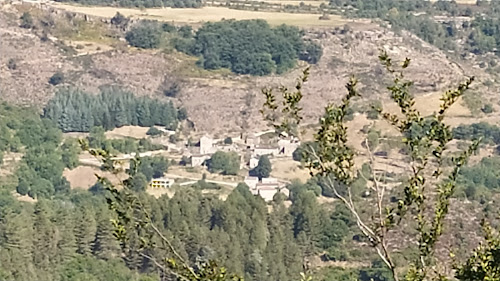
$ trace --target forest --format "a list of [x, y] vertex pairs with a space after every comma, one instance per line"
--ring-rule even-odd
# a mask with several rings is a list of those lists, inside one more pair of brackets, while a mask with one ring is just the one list
[[132, 93], [115, 88], [103, 89], [99, 95], [91, 95], [76, 90], [66, 89], [60, 90], [44, 109], [44, 117], [54, 121], [63, 132], [89, 132], [92, 127], [97, 126], [103, 127], [105, 130], [109, 130], [126, 125], [137, 125], [146, 127], [150, 127], [154, 125], [163, 126], [169, 129], [173, 129], [177, 128], [178, 121], [186, 118], [185, 114], [179, 114], [179, 110], [175, 108], [172, 102], [161, 102], [157, 100], [146, 97], [135, 97]]

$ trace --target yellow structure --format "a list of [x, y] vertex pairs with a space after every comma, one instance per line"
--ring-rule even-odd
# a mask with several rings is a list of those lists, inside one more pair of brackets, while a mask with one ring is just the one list
[[150, 186], [152, 188], [169, 188], [173, 185], [175, 181], [174, 179], [166, 178], [155, 178], [157, 179], [152, 179]]

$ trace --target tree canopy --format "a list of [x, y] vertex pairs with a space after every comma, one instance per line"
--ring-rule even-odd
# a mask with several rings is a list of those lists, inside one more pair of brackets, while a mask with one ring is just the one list
[[193, 38], [177, 39], [176, 48], [181, 51], [200, 56], [199, 65], [206, 69], [230, 68], [236, 74], [266, 75], [273, 72], [282, 73], [294, 67], [299, 58], [315, 64], [322, 55], [321, 46], [311, 41], [304, 42], [302, 31], [296, 27], [284, 25], [272, 27], [264, 20], [222, 20], [224, 21], [206, 23], [197, 31]]
[[63, 132], [88, 132], [92, 127], [97, 126], [103, 127], [106, 130], [111, 130], [117, 127], [128, 125], [136, 125], [148, 127], [155, 125], [164, 126], [170, 129], [176, 129], [178, 122], [178, 111], [174, 106], [172, 102], [162, 102], [155, 99], [144, 97], [136, 97], [132, 93], [115, 88], [103, 89], [99, 95], [91, 95], [79, 91], [68, 89], [64, 89], [58, 92], [53, 99], [50, 100], [44, 110], [44, 117], [54, 121]]

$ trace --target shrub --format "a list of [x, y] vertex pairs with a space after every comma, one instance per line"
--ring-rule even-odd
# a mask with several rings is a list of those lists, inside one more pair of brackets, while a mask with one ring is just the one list
[[15, 59], [11, 58], [10, 58], [7, 64], [8, 69], [13, 70], [17, 69], [17, 64]]
[[20, 27], [30, 29], [34, 27], [34, 22], [32, 16], [29, 12], [24, 12], [22, 16], [20, 17], [21, 21], [21, 23]]
[[54, 86], [60, 84], [64, 82], [64, 74], [61, 72], [59, 71], [57, 72], [49, 78], [49, 83]]
[[486, 114], [489, 114], [493, 112], [494, 111], [492, 105], [490, 104], [485, 104], [481, 109], [482, 112]]
[[234, 143], [233, 142], [231, 137], [226, 137], [224, 140], [224, 144], [228, 144], [227, 145]]
[[148, 135], [153, 136], [157, 136], [162, 134], [162, 131], [158, 129], [155, 127], [150, 127], [146, 133]]
[[132, 27], [130, 31], [127, 32], [125, 38], [130, 45], [139, 48], [150, 49], [159, 47], [161, 40], [162, 32], [156, 23], [148, 22], [143, 21], [136, 25]]
[[113, 18], [111, 18], [111, 24], [115, 25], [116, 26], [124, 26], [128, 24], [129, 20], [128, 18], [121, 14], [122, 13], [117, 12]]
[[227, 152], [218, 151], [210, 157], [208, 168], [211, 173], [220, 173], [224, 175], [235, 175], [239, 172], [240, 162], [239, 155], [234, 152], [225, 153]]

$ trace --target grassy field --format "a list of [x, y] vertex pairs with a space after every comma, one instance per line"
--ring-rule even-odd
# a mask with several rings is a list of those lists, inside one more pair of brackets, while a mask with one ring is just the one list
[[103, 17], [113, 17], [118, 12], [122, 13], [123, 15], [138, 18], [154, 19], [162, 21], [172, 21], [182, 23], [197, 23], [211, 21], [218, 21], [224, 19], [235, 19], [239, 20], [252, 19], [263, 19], [267, 21], [272, 25], [286, 24], [298, 26], [337, 26], [345, 24], [346, 21], [339, 16], [332, 15], [329, 20], [319, 20], [319, 14], [299, 14], [237, 10], [221, 7], [206, 7], [198, 9], [190, 8], [178, 9], [166, 8], [144, 9], [121, 8], [109, 7], [94, 7], [70, 5], [55, 3], [52, 6], [74, 12]]

